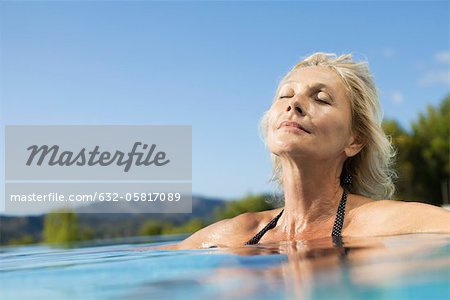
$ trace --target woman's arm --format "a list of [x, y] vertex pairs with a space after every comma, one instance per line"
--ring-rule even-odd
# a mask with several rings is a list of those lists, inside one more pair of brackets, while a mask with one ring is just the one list
[[202, 249], [211, 247], [216, 245], [218, 240], [220, 240], [220, 236], [224, 229], [229, 226], [230, 221], [229, 219], [225, 219], [212, 224], [199, 230], [188, 237], [184, 240], [178, 243], [174, 249], [178, 250], [185, 249]]
[[413, 202], [409, 203], [405, 203], [405, 209], [398, 212], [404, 214], [406, 218], [410, 223], [412, 228], [414, 232], [433, 233], [450, 233], [450, 211], [439, 207], [422, 203]]
[[354, 232], [358, 232], [357, 236], [372, 236], [417, 233], [450, 233], [450, 211], [439, 207], [427, 204], [415, 202], [410, 202], [387, 200], [380, 200], [369, 203], [358, 208], [354, 214], [355, 220], [353, 227]]

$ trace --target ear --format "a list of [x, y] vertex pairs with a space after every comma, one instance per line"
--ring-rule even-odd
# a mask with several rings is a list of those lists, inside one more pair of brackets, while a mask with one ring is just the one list
[[352, 157], [356, 155], [364, 148], [365, 144], [365, 143], [361, 141], [361, 139], [352, 135], [350, 138], [349, 144], [344, 150], [345, 153], [347, 157]]

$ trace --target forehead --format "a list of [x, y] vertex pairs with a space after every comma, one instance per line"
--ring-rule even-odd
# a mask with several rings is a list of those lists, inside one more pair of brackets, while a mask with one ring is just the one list
[[295, 84], [299, 84], [305, 88], [311, 87], [318, 84], [325, 87], [329, 89], [336, 94], [341, 94], [345, 88], [342, 81], [340, 77], [336, 72], [329, 68], [320, 66], [309, 66], [300, 68], [293, 71], [284, 80], [281, 84], [282, 86], [290, 83]]

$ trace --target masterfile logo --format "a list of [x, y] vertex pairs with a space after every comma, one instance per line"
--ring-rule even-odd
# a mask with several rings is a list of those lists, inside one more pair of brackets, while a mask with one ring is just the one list
[[[124, 172], [128, 172], [133, 164], [137, 166], [143, 165], [148, 166], [152, 165], [159, 166], [163, 166], [171, 161], [166, 158], [166, 152], [159, 151], [153, 156], [156, 147], [155, 143], [150, 146], [139, 142], [135, 142], [131, 151], [127, 153], [117, 150], [113, 153], [107, 151], [99, 152], [100, 146], [96, 145], [93, 150], [89, 151], [83, 148], [77, 153], [70, 151], [60, 151], [60, 147], [56, 145], [51, 146], [45, 145], [39, 146], [34, 144], [26, 149], [31, 152], [26, 164], [28, 167], [34, 163], [39, 166], [46, 162], [49, 166], [59, 165], [60, 166], [85, 166], [83, 165], [93, 166], [97, 164], [103, 166], [107, 166], [115, 163], [119, 166], [124, 166]], [[138, 151], [139, 147], [142, 147], [142, 151]]]
[[100, 126], [6, 126], [5, 132], [6, 142], [6, 180], [191, 180], [192, 168], [192, 137], [191, 126], [131, 126], [104, 125]]

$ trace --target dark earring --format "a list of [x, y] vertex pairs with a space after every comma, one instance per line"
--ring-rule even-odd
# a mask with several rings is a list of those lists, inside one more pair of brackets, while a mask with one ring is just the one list
[[352, 175], [347, 173], [342, 179], [341, 177], [341, 185], [346, 187], [350, 187], [352, 183], [353, 180]]

